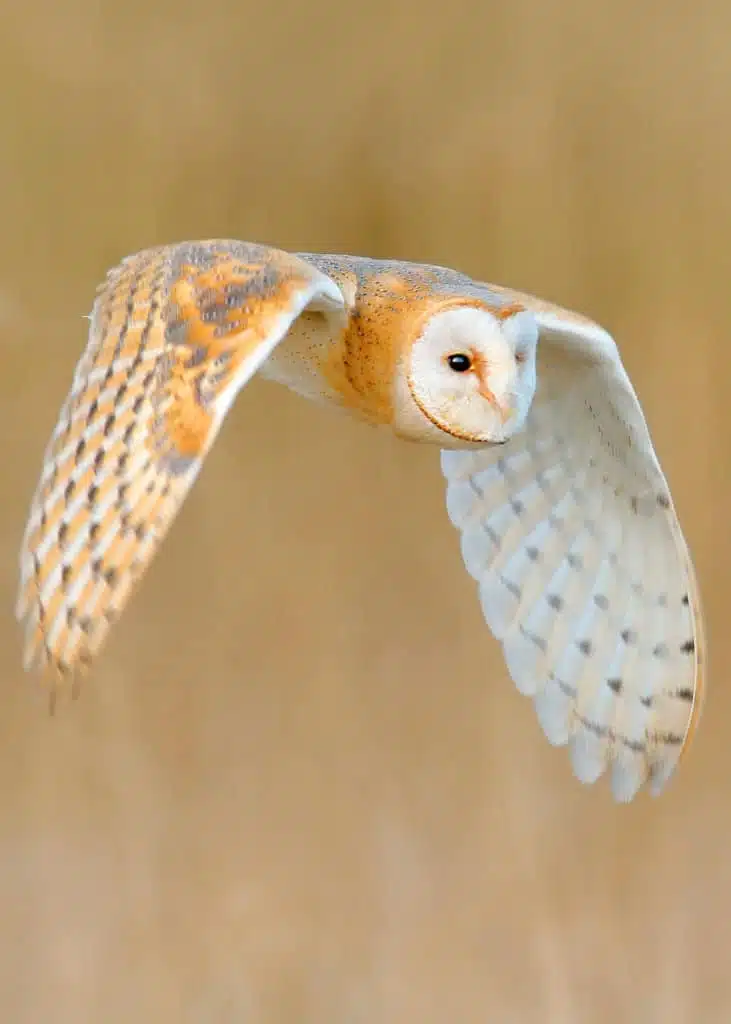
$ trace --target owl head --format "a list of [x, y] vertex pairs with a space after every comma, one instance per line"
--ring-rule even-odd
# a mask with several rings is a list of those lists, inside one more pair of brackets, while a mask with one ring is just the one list
[[496, 313], [475, 305], [461, 305], [434, 313], [423, 321], [406, 356], [405, 384], [414, 406], [410, 419], [420, 416], [428, 422], [421, 425], [442, 447], [462, 447], [471, 443], [504, 442], [523, 426], [536, 389], [536, 355], [538, 328], [533, 314], [516, 306]]

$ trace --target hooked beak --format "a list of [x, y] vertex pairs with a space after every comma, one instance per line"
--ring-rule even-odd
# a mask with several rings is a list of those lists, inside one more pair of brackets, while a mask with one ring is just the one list
[[497, 413], [503, 425], [510, 419], [513, 414], [513, 408], [507, 408], [498, 402], [494, 395], [487, 385], [481, 381], [478, 389], [479, 393], [493, 408]]

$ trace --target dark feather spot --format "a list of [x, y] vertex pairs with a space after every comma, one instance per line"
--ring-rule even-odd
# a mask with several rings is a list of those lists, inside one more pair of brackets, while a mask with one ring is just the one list
[[694, 695], [692, 688], [683, 687], [685, 688], [680, 688], [675, 692], [675, 696], [679, 699], [690, 703], [693, 701]]
[[680, 646], [680, 650], [682, 653], [689, 654], [695, 652], [695, 643], [693, 639], [689, 639]]
[[542, 637], [525, 629], [521, 624], [519, 629], [522, 636], [531, 641], [532, 644], [544, 653], [547, 651], [547, 641]]
[[549, 671], [549, 679], [557, 685], [563, 694], [573, 700], [577, 697], [577, 691], [575, 687], [563, 680], [554, 673]]
[[687, 607], [689, 604], [689, 595], [685, 594], [682, 599], [682, 605]]
[[535, 480], [539, 487], [545, 494], [549, 489], [549, 482], [543, 470], [537, 472], [535, 476]]
[[596, 606], [600, 609], [604, 611], [608, 610], [609, 606], [609, 602], [606, 596], [602, 594], [595, 594], [593, 599]]
[[587, 731], [600, 738], [606, 737], [609, 733], [608, 727], [591, 721], [585, 717], [577, 713], [576, 718]]
[[659, 507], [663, 509], [668, 509], [670, 506], [670, 502], [668, 497], [664, 494], [659, 494], [656, 499]]
[[76, 460], [80, 460], [84, 453], [87, 444], [86, 439], [82, 437], [79, 441], [77, 445], [75, 456]]
[[588, 657], [592, 652], [592, 643], [588, 640], [582, 640], [577, 643], [577, 646], [581, 653]]
[[526, 549], [526, 553], [529, 559], [534, 562], [538, 561], [540, 557], [540, 552], [536, 547], [532, 546], [528, 546]]
[[625, 629], [620, 633], [622, 641], [626, 644], [631, 644], [637, 641], [637, 633], [633, 630], [629, 629]]
[[103, 430], [104, 436], [108, 437], [111, 433], [114, 427], [116, 420], [116, 414], [113, 412], [108, 415], [106, 420], [104, 426]]
[[664, 643], [658, 643], [653, 650], [653, 656], [659, 658], [666, 658], [669, 654], [669, 650], [668, 646]]
[[97, 485], [93, 485], [89, 488], [88, 495], [88, 501], [89, 505], [93, 505], [97, 498], [99, 489]]
[[569, 553], [567, 557], [567, 562], [570, 567], [576, 570], [581, 570], [583, 567], [583, 560], [581, 556], [577, 554], [573, 553]]
[[620, 693], [623, 687], [623, 681], [619, 678], [612, 678], [607, 680], [607, 684], [611, 691], [616, 694]]
[[655, 740], [667, 745], [675, 746], [679, 746], [683, 744], [684, 738], [682, 735], [670, 732], [656, 732], [652, 738]]
[[654, 702], [653, 696], [649, 695], [640, 697], [640, 702], [644, 708], [651, 708]]
[[93, 464], [93, 468], [94, 472], [99, 472], [103, 465], [106, 454], [105, 448], [100, 448], [96, 453]]
[[512, 509], [516, 516], [521, 517], [525, 511], [525, 507], [521, 501], [517, 499], [511, 499], [510, 504]]
[[66, 502], [69, 502], [73, 496], [76, 486], [76, 481], [72, 478], [68, 483], [65, 489], [64, 496]]
[[65, 543], [67, 536], [69, 527], [68, 523], [62, 521], [59, 526], [58, 535], [58, 540], [60, 545], [63, 545]]
[[490, 540], [496, 547], [500, 547], [501, 537], [489, 523], [483, 521], [481, 524], [483, 530]]
[[72, 572], [72, 566], [67, 564], [62, 566], [61, 575], [61, 580], [64, 585], [68, 583], [70, 579]]
[[96, 539], [100, 529], [100, 523], [96, 521], [91, 521], [89, 529], [89, 537], [92, 542]]
[[549, 594], [546, 599], [549, 606], [555, 610], [559, 611], [563, 608], [564, 602], [562, 598], [558, 595], [553, 594]]

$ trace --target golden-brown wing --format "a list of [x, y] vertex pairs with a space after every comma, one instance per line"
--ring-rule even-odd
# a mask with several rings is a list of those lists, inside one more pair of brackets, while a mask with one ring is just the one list
[[99, 292], [92, 312], [89, 339], [45, 455], [22, 544], [17, 615], [25, 625], [25, 666], [47, 671], [52, 685], [89, 664], [174, 519], [238, 391], [255, 372], [306, 307], [341, 316], [344, 298], [334, 281], [296, 257], [270, 248], [229, 241], [209, 241], [150, 249], [129, 257], [109, 273]]

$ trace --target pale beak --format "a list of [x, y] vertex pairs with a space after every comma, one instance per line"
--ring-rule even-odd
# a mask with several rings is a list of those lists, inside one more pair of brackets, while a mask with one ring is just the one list
[[507, 423], [513, 414], [512, 408], [507, 408], [498, 402], [491, 390], [485, 384], [481, 383], [478, 389], [480, 394], [495, 410], [499, 416], [503, 424]]

